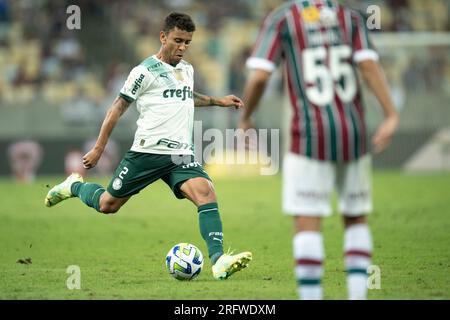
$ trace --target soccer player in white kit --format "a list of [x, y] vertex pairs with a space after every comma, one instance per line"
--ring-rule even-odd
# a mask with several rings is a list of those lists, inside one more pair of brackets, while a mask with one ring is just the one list
[[182, 58], [192, 40], [195, 25], [188, 15], [180, 13], [172, 13], [166, 17], [163, 29], [160, 33], [161, 49], [157, 54], [150, 56], [132, 70], [117, 98], [107, 113], [95, 145], [83, 158], [83, 166], [88, 169], [93, 168], [100, 158], [112, 131], [120, 117], [124, 113], [131, 103], [135, 102], [139, 115], [134, 141], [131, 148], [124, 156], [106, 190], [100, 185], [93, 183], [85, 183], [80, 175], [75, 173], [49, 191], [45, 199], [46, 206], [51, 207], [64, 200], [73, 197], [78, 197], [87, 205], [104, 214], [117, 212], [131, 197], [156, 180], [161, 179], [169, 185], [176, 197], [180, 199], [187, 198], [196, 205], [199, 217], [200, 232], [207, 245], [214, 278], [219, 280], [226, 279], [234, 273], [246, 267], [252, 258], [250, 251], [235, 254], [223, 252], [223, 237], [222, 226], [215, 192], [210, 178], [199, 163], [194, 160], [193, 131], [194, 107], [213, 106], [242, 108], [243, 104], [239, 98], [233, 95], [216, 98], [194, 92], [194, 68]]

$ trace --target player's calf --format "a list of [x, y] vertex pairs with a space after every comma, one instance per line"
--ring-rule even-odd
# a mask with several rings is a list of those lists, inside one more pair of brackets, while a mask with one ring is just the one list
[[105, 214], [114, 214], [119, 211], [122, 206], [128, 201], [129, 197], [127, 198], [116, 198], [111, 195], [106, 191], [101, 196], [99, 200], [99, 209], [98, 211]]

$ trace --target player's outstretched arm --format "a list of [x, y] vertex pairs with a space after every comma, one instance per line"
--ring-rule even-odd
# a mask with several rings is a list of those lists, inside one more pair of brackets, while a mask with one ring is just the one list
[[233, 95], [229, 95], [221, 97], [214, 97], [205, 95], [195, 92], [194, 93], [194, 103], [195, 107], [213, 106], [226, 107], [233, 107], [237, 109], [242, 108], [244, 105], [241, 99]]
[[375, 153], [382, 152], [390, 143], [391, 139], [397, 128], [399, 123], [399, 117], [391, 98], [389, 89], [383, 70], [377, 61], [371, 60], [366, 60], [358, 63], [359, 69], [363, 78], [382, 106], [385, 118], [378, 128], [372, 139], [372, 143], [374, 148]]
[[103, 152], [108, 141], [109, 137], [115, 126], [121, 116], [127, 109], [130, 103], [126, 101], [121, 97], [117, 97], [108, 111], [102, 124], [98, 138], [96, 143], [94, 147], [87, 153], [83, 157], [83, 166], [88, 169], [95, 167]]

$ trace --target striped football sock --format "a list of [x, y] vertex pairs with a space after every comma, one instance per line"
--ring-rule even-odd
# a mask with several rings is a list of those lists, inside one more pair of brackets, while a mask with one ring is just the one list
[[295, 273], [298, 285], [298, 293], [300, 298], [304, 300], [318, 300], [322, 299], [322, 289], [321, 282], [323, 274], [324, 247], [323, 243], [322, 234], [319, 232], [305, 231], [296, 234], [293, 239], [293, 248], [294, 258], [296, 262]]
[[345, 262], [347, 274], [347, 278], [348, 296], [350, 300], [363, 300], [367, 299], [367, 268], [371, 265], [372, 245], [371, 233], [369, 227], [365, 224], [357, 224], [346, 228], [344, 240]]

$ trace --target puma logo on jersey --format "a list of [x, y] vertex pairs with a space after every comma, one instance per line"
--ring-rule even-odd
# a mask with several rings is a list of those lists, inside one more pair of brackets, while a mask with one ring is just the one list
[[193, 90], [188, 86], [184, 86], [183, 89], [168, 89], [163, 92], [163, 97], [166, 98], [172, 98], [176, 97], [179, 98], [183, 98], [180, 100], [184, 101], [187, 99], [185, 98], [193, 99]]
[[151, 71], [151, 70], [162, 66], [164, 64], [161, 62], [157, 62], [157, 63], [147, 68], [147, 70]]

